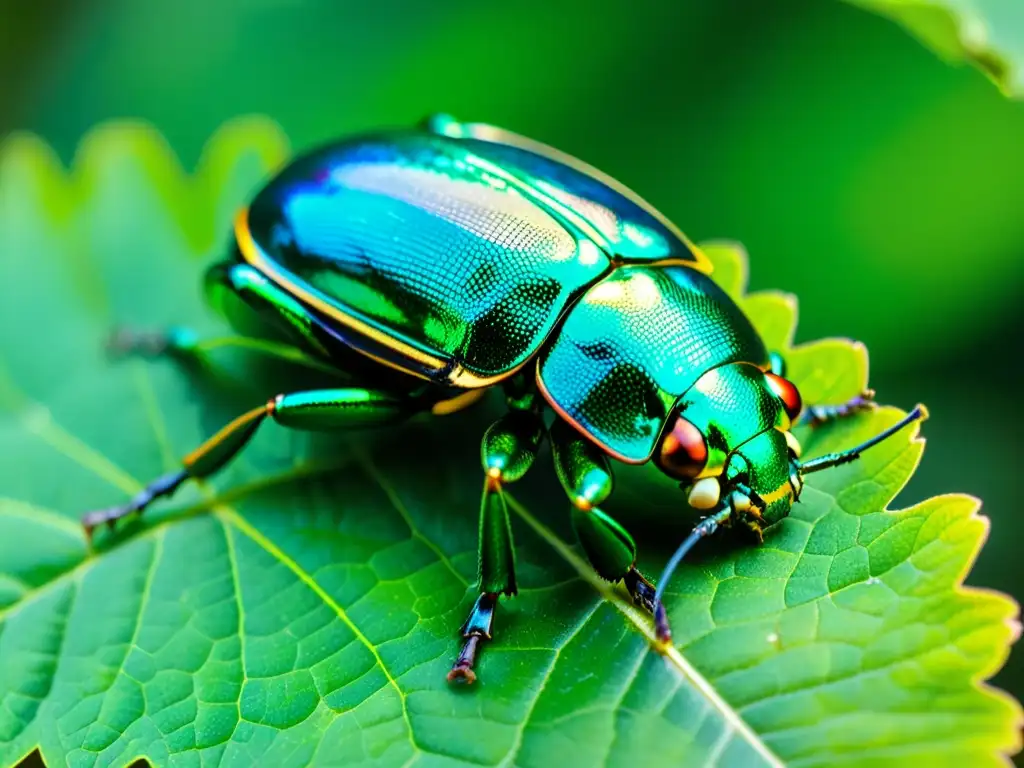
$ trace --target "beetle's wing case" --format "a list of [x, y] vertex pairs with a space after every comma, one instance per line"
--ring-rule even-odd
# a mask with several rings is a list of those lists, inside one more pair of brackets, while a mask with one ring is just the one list
[[553, 407], [616, 458], [633, 464], [649, 460], [676, 402], [709, 370], [731, 362], [745, 362], [767, 368], [769, 357], [762, 340], [741, 310], [708, 276], [687, 267], [638, 265], [621, 267], [589, 289], [567, 315], [561, 328], [541, 355], [537, 378], [544, 396]]
[[466, 387], [485, 386], [510, 374], [536, 353], [569, 302], [610, 269], [610, 260], [597, 245], [544, 205], [542, 196], [452, 139], [419, 132], [397, 132], [364, 137], [324, 148], [296, 160], [259, 193], [238, 221], [236, 232], [243, 257], [280, 285], [334, 321], [409, 360], [408, 372], [433, 371], [433, 378]]
[[497, 127], [478, 123], [461, 123], [441, 114], [430, 121], [431, 130], [460, 140], [474, 152], [515, 173], [556, 202], [574, 212], [598, 232], [592, 238], [621, 261], [672, 262], [686, 265], [706, 273], [712, 272], [709, 260], [674, 224], [634, 192], [602, 172], [578, 159], [545, 144]]

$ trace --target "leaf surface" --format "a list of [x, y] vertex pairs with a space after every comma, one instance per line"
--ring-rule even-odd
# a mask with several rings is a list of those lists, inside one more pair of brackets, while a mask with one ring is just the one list
[[[457, 631], [474, 597], [479, 440], [495, 405], [389, 432], [311, 439], [270, 424], [228, 470], [88, 546], [76, 521], [83, 511], [119, 503], [230, 418], [296, 380], [325, 375], [282, 361], [267, 367], [235, 345], [199, 297], [200, 271], [222, 253], [234, 210], [289, 150], [274, 125], [255, 119], [228, 124], [211, 142], [196, 173], [186, 176], [159, 137], [143, 125], [119, 124], [99, 128], [84, 142], [71, 173], [60, 168], [48, 148], [33, 137], [13, 136], [0, 150], [0, 648], [0, 765], [13, 765], [37, 748], [48, 765], [236, 765], [677, 765], [998, 764], [1019, 745], [1020, 705], [980, 683], [1001, 667], [1015, 633], [1017, 608], [1007, 597], [960, 586], [988, 530], [973, 498], [942, 496], [898, 512], [885, 509], [918, 464], [924, 443], [906, 433], [867, 453], [860, 463], [811, 477], [801, 505], [756, 548], [726, 537], [702, 547], [674, 580], [667, 599], [678, 646], [664, 657], [651, 649], [649, 619], [591, 572], [579, 552], [546, 453], [516, 491], [513, 507], [521, 594], [498, 608], [495, 640], [484, 649], [478, 687], [451, 689], [443, 679], [459, 645]], [[865, 349], [838, 339], [789, 348], [797, 313], [793, 297], [772, 293], [744, 296], [745, 255], [731, 243], [709, 245], [722, 284], [740, 300], [770, 342], [785, 349], [792, 374], [809, 400], [840, 403], [866, 386]], [[672, 492], [641, 470], [624, 473], [610, 512], [639, 533], [642, 570], [654, 576], [695, 518]], [[168, 361], [108, 361], [101, 350], [115, 322], [149, 329], [185, 324], [206, 335], [227, 374], [209, 379]], [[902, 414], [885, 408], [803, 437], [810, 454], [834, 450], [872, 435]], [[642, 512], [661, 503], [675, 513], [652, 520]]]

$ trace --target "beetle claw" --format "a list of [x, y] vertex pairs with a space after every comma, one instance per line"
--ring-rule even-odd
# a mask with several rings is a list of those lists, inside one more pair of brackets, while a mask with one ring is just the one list
[[463, 664], [457, 664], [448, 673], [447, 678], [448, 682], [463, 682], [466, 684], [473, 684], [476, 680], [476, 674], [469, 665]]
[[121, 506], [107, 508], [90, 512], [82, 516], [81, 522], [87, 541], [91, 543], [93, 539], [95, 530], [100, 527], [105, 525], [110, 530], [114, 529], [116, 522], [135, 510]]
[[473, 669], [478, 648], [483, 636], [477, 634], [467, 636], [463, 648], [448, 674], [447, 679], [449, 683], [460, 682], [467, 684], [475, 683], [477, 677]]
[[[754, 538], [758, 546], [764, 543], [764, 531], [762, 525], [758, 522], [752, 521], [748, 521], [747, 526]], [[763, 517], [759, 519], [763, 521]]]
[[658, 644], [661, 649], [667, 648], [671, 645], [672, 634], [663, 603], [659, 602], [656, 607], [654, 612], [655, 624], [655, 633]]

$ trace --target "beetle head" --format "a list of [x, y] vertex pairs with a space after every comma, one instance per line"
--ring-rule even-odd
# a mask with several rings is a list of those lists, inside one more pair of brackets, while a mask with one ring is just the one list
[[[679, 483], [686, 492], [691, 508], [711, 511], [735, 492], [737, 483], [749, 485], [758, 479], [756, 493], [779, 497], [779, 486], [788, 481], [791, 463], [799, 458], [800, 446], [790, 430], [798, 422], [803, 406], [801, 396], [795, 385], [780, 375], [749, 364], [731, 364], [708, 371], [678, 403], [652, 459], [662, 472]], [[748, 502], [737, 493], [733, 498], [739, 508], [745, 508]]]
[[[798, 444], [787, 428], [769, 429], [743, 444], [730, 454], [721, 476], [700, 478], [689, 487], [691, 497], [706, 483], [707, 499], [715, 498], [715, 502], [708, 507], [709, 515], [696, 525], [693, 531], [680, 545], [667, 564], [659, 580], [654, 602], [658, 638], [666, 643], [670, 635], [661, 600], [662, 594], [674, 570], [699, 539], [711, 534], [721, 525], [731, 521], [745, 523], [759, 535], [764, 528], [779, 521], [788, 515], [791, 507], [802, 491], [804, 475], [857, 460], [863, 451], [885, 440], [913, 422], [925, 420], [929, 414], [924, 406], [918, 405], [902, 419], [887, 429], [858, 445], [844, 451], [829, 454], [805, 461], [800, 461]], [[701, 491], [696, 500], [702, 502], [705, 491]]]

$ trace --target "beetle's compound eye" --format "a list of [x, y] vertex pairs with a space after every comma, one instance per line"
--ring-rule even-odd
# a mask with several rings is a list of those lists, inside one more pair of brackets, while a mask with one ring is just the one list
[[657, 463], [664, 473], [675, 479], [688, 481], [694, 479], [703, 471], [708, 459], [708, 451], [705, 439], [699, 429], [686, 419], [678, 416], [671, 430], [663, 437], [658, 455]]
[[772, 373], [765, 374], [768, 385], [781, 401], [784, 407], [785, 411], [791, 422], [795, 422], [799, 416], [802, 409], [802, 399], [796, 387], [788, 380]]

